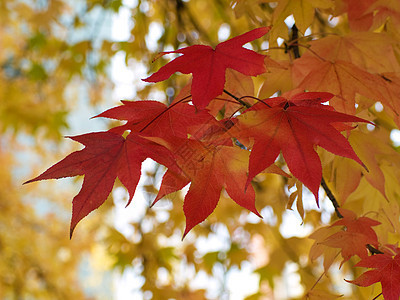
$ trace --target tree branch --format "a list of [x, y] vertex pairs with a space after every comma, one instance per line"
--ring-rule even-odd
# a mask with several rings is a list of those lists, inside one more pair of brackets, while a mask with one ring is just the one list
[[385, 253], [381, 251], [372, 246], [373, 245], [367, 244], [366, 247], [371, 253], [372, 255], [377, 254], [383, 254]]
[[299, 47], [297, 43], [291, 44], [290, 43], [290, 42], [295, 41], [297, 41], [299, 37], [298, 36], [298, 29], [296, 25], [297, 24], [293, 24], [293, 25], [291, 29], [292, 31], [291, 38], [290, 38], [288, 50], [292, 50], [294, 55], [295, 59], [300, 58], [300, 56]]
[[340, 207], [336, 199], [327, 185], [323, 177], [322, 176], [321, 184], [326, 194], [333, 204], [333, 205], [335, 209], [336, 214], [339, 218], [343, 218], [343, 216], [338, 209]]

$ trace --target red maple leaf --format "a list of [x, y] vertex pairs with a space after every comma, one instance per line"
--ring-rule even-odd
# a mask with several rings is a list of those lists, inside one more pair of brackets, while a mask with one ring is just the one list
[[193, 139], [177, 139], [172, 143], [163, 144], [175, 154], [177, 163], [181, 170], [179, 172], [169, 169], [163, 177], [159, 193], [154, 201], [153, 205], [161, 198], [166, 195], [181, 189], [190, 182], [192, 183], [186, 196], [185, 196], [183, 208], [186, 219], [186, 225], [184, 236], [195, 226], [207, 218], [214, 210], [218, 203], [222, 189], [224, 188], [228, 194], [236, 203], [261, 217], [255, 207], [255, 192], [251, 186], [245, 192], [244, 185], [247, 179], [247, 171], [249, 155], [248, 151], [235, 147], [215, 144]]
[[127, 130], [132, 130], [147, 135], [163, 137], [177, 137], [186, 138], [188, 133], [192, 133], [190, 129], [196, 130], [196, 125], [211, 123], [216, 120], [205, 110], [197, 111], [194, 106], [183, 102], [176, 102], [168, 107], [162, 102], [147, 100], [141, 101], [121, 101], [123, 105], [112, 108], [96, 116], [127, 121], [127, 124], [111, 129], [115, 132], [121, 133]]
[[223, 92], [225, 81], [225, 72], [228, 67], [249, 76], [254, 76], [265, 73], [264, 56], [253, 51], [241, 47], [246, 43], [252, 41], [261, 37], [269, 31], [270, 27], [262, 27], [233, 38], [217, 45], [215, 49], [206, 45], [195, 45], [174, 51], [164, 52], [160, 53], [159, 57], [166, 54], [175, 53], [184, 54], [160, 68], [156, 73], [143, 80], [147, 82], [159, 82], [167, 79], [173, 74], [178, 71], [185, 74], [193, 73], [193, 77], [191, 91], [193, 103], [199, 108], [205, 108], [209, 102]]
[[382, 254], [378, 254], [374, 255], [364, 258], [354, 266], [361, 267], [371, 268], [375, 269], [364, 272], [361, 276], [354, 280], [345, 280], [351, 283], [364, 287], [369, 286], [375, 283], [380, 282], [382, 287], [382, 293], [385, 300], [398, 300], [400, 296], [400, 253], [394, 256], [389, 253]]
[[289, 99], [281, 97], [268, 99], [255, 105], [238, 117], [239, 121], [238, 126], [235, 127], [233, 135], [254, 138], [254, 144], [250, 155], [248, 184], [255, 176], [273, 163], [281, 151], [291, 173], [307, 186], [314, 195], [318, 203], [318, 191], [322, 176], [322, 169], [319, 157], [315, 150], [315, 146], [320, 146], [335, 154], [353, 159], [363, 165], [355, 153], [347, 140], [337, 129], [339, 125], [344, 126], [343, 122], [368, 122], [357, 117], [333, 111], [331, 107], [320, 104], [329, 100], [333, 95], [329, 93], [302, 93], [293, 96]]
[[112, 189], [117, 176], [123, 184], [128, 190], [130, 197], [127, 206], [134, 196], [135, 190], [141, 175], [141, 165], [144, 160], [149, 157], [167, 166], [176, 171], [174, 159], [168, 150], [160, 145], [143, 138], [136, 134], [130, 133], [125, 140], [121, 135], [111, 132], [97, 132], [71, 137], [71, 139], [85, 145], [84, 149], [72, 153], [37, 177], [26, 182], [25, 183], [49, 179], [56, 179], [81, 175], [85, 175], [82, 187], [79, 193], [74, 197], [70, 233], [71, 236], [78, 222], [91, 212], [104, 203]]

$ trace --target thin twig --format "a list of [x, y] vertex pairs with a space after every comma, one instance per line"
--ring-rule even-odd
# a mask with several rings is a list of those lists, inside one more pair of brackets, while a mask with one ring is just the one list
[[322, 176], [321, 184], [326, 194], [333, 204], [333, 205], [335, 209], [336, 214], [339, 218], [343, 218], [343, 216], [338, 209], [340, 208], [340, 207], [336, 199], [327, 185], [323, 177]]

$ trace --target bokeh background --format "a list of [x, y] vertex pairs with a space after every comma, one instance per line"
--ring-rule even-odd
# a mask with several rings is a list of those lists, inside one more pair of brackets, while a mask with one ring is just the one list
[[[187, 82], [189, 76], [173, 76], [168, 81], [154, 85], [140, 81], [171, 58], [163, 58], [151, 63], [157, 53], [199, 43], [213, 45], [254, 28], [270, 24], [275, 3], [267, 1], [135, 0], [0, 0], [0, 299], [219, 299], [284, 299], [300, 297], [323, 271], [322, 263], [311, 264], [308, 255], [313, 240], [305, 239], [316, 227], [330, 223], [334, 207], [321, 195], [321, 209], [317, 208], [314, 200], [307, 191], [303, 191], [303, 203], [306, 214], [303, 220], [297, 211], [287, 210], [289, 198], [288, 185], [296, 192], [296, 183], [274, 174], [266, 174], [256, 179], [257, 206], [263, 216], [262, 220], [239, 207], [224, 194], [215, 212], [181, 242], [185, 222], [182, 210], [182, 193], [177, 193], [149, 208], [157, 192], [164, 169], [149, 160], [145, 161], [138, 190], [130, 206], [126, 208], [127, 192], [118, 182], [106, 203], [79, 224], [71, 241], [69, 235], [71, 201], [80, 189], [82, 178], [73, 178], [21, 185], [81, 146], [63, 137], [108, 129], [110, 121], [90, 118], [126, 99], [130, 100], [149, 99], [170, 102]], [[351, 286], [343, 283], [341, 275], [353, 272], [344, 266], [339, 275], [334, 272], [320, 281], [320, 288], [328, 290], [334, 286], [338, 294], [351, 295]], [[256, 50], [267, 49], [268, 43], [255, 42], [250, 47]], [[319, 13], [334, 25], [341, 20]], [[293, 24], [293, 17], [285, 20], [289, 29]]]

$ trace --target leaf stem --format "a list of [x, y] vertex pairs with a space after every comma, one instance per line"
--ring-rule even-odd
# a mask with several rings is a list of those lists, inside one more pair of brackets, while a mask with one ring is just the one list
[[325, 274], [325, 270], [319, 277], [310, 289], [309, 291], [313, 290], [314, 288], [322, 278]]
[[261, 49], [260, 51], [262, 52], [266, 52], [272, 50], [285, 50], [286, 52], [287, 48], [286, 47], [282, 47], [278, 46], [279, 47], [270, 47], [266, 49]]
[[327, 61], [326, 59], [322, 57], [308, 46], [300, 44], [297, 44], [298, 46], [306, 48], [306, 49], [317, 57], [322, 61]]
[[230, 96], [240, 103], [241, 104], [247, 108], [252, 107], [249, 104], [242, 100], [225, 89], [223, 89], [223, 92]]
[[155, 117], [146, 125], [138, 132], [142, 132], [156, 120], [166, 112], [173, 107], [178, 104], [183, 102], [192, 96], [190, 95], [181, 99], [167, 107], [165, 110], [160, 113]]
[[[313, 290], [318, 283], [326, 273], [326, 270], [324, 270], [324, 271], [313, 285], [309, 290], [309, 291]], [[333, 260], [335, 260], [341, 252], [340, 250], [335, 256]], [[329, 270], [329, 267], [328, 268]]]
[[336, 199], [327, 185], [323, 177], [322, 176], [321, 184], [326, 194], [333, 204], [333, 205], [335, 209], [336, 214], [338, 217], [339, 218], [343, 218], [343, 216], [338, 209], [340, 207]]
[[243, 96], [239, 99], [248, 98], [250, 98], [256, 100], [257, 100], [257, 101], [262, 103], [270, 108], [271, 108], [271, 106], [265, 102], [265, 101], [253, 96]]
[[[236, 101], [225, 98], [222, 98], [218, 97], [213, 99], [214, 100], [218, 100], [231, 103], [234, 104], [238, 105], [241, 104]], [[239, 110], [241, 109], [240, 107]]]

